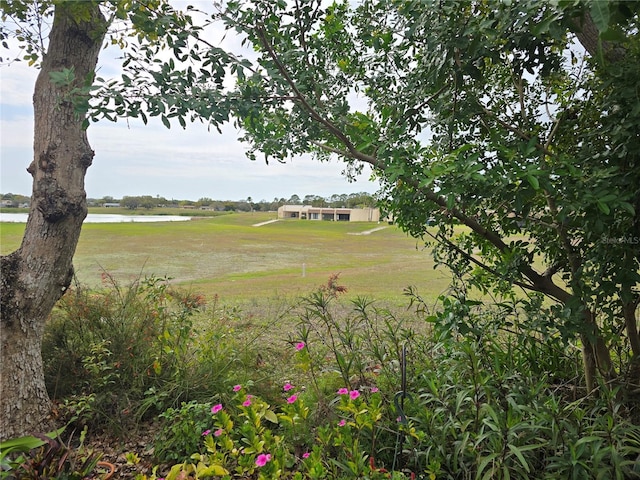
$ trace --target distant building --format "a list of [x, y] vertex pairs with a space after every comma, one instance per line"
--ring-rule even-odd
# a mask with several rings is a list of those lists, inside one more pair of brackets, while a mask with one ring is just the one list
[[112, 208], [116, 208], [121, 206], [121, 204], [119, 203], [112, 203], [108, 202], [103, 204], [103, 207]]
[[380, 210], [377, 208], [364, 208], [360, 209], [340, 208], [316, 207], [308, 205], [284, 205], [278, 208], [278, 219], [322, 220], [333, 221], [347, 221], [354, 222], [358, 221], [375, 222], [380, 222]]

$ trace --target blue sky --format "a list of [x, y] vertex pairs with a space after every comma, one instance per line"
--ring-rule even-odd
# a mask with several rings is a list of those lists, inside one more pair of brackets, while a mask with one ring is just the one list
[[[369, 181], [371, 169], [367, 169], [351, 184], [342, 174], [343, 164], [336, 160], [322, 164], [307, 157], [290, 159], [285, 165], [271, 160], [267, 166], [263, 161], [253, 162], [246, 158], [244, 145], [237, 141], [239, 132], [229, 125], [220, 136], [213, 128], [210, 133], [203, 124], [188, 124], [186, 131], [176, 124], [168, 131], [158, 119], [151, 119], [146, 127], [141, 121], [122, 119], [115, 123], [104, 121], [91, 125], [88, 131], [89, 140], [95, 152], [94, 161], [86, 176], [86, 191], [90, 198], [101, 198], [108, 195], [117, 198], [127, 195], [159, 195], [169, 199], [185, 199], [196, 200], [202, 197], [224, 200], [240, 200], [250, 197], [255, 201], [292, 196], [318, 195], [326, 197], [335, 194], [362, 192], [375, 193], [378, 188], [377, 183]], [[31, 101], [37, 70], [27, 66], [26, 62], [19, 62], [0, 66], [0, 193], [15, 193], [29, 195], [31, 191], [31, 178], [26, 169], [32, 159], [33, 121]], [[99, 64], [102, 76], [116, 68], [115, 62], [104, 49]]]

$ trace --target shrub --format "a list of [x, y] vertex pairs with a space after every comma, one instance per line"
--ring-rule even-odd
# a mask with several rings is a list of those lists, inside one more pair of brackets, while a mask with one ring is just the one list
[[108, 428], [116, 432], [126, 430], [130, 425], [186, 402], [209, 399], [225, 389], [229, 382], [226, 375], [236, 375], [241, 369], [245, 347], [236, 343], [225, 327], [217, 324], [220, 312], [214, 307], [206, 309], [202, 296], [172, 288], [167, 278], [149, 277], [137, 280], [123, 289], [112, 277], [105, 276], [105, 289], [98, 293], [77, 285], [62, 298], [46, 327], [42, 350], [47, 386], [52, 398], [61, 400], [62, 409], [69, 417], [74, 416], [94, 428]]
[[[340, 389], [334, 396], [335, 412], [341, 419], [318, 429], [318, 437], [314, 445], [292, 444], [291, 440], [298, 438], [299, 431], [308, 427], [309, 407], [291, 384], [285, 384], [282, 402], [274, 408], [259, 397], [249, 394], [241, 384], [234, 387], [235, 394], [228, 405], [216, 404], [210, 408], [210, 426], [201, 432], [192, 430], [192, 435], [203, 437], [202, 446], [191, 456], [191, 460], [174, 465], [166, 475], [166, 480], [172, 480], [191, 475], [201, 478], [207, 477], [272, 479], [281, 478], [311, 479], [332, 478], [367, 478], [374, 479], [391, 478], [384, 469], [376, 467], [365, 444], [369, 446], [382, 416], [382, 395], [374, 391], [366, 398], [357, 390]], [[406, 478], [397, 471], [393, 478]]]

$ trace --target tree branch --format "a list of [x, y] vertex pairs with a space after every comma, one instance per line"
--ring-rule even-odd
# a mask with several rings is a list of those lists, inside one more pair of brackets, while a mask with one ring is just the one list
[[359, 152], [346, 135], [336, 126], [317, 112], [298, 88], [285, 67], [280, 60], [267, 38], [264, 29], [260, 27], [256, 27], [256, 31], [260, 42], [276, 65], [278, 70], [293, 91], [297, 100], [301, 105], [313, 119], [322, 125], [345, 146], [350, 153], [350, 156], [371, 164], [378, 164], [377, 159]]
[[[439, 243], [445, 243], [448, 247], [453, 249], [468, 260], [496, 277], [500, 278], [502, 275], [493, 268], [480, 261], [472, 255], [462, 249], [457, 245], [448, 239], [441, 236], [436, 236], [427, 231], [427, 234]], [[515, 280], [514, 279], [513, 284], [527, 290], [537, 291], [537, 289], [532, 285]]]
[[[268, 40], [264, 29], [260, 27], [255, 27], [261, 44], [275, 64], [278, 70], [294, 93], [303, 109], [341, 143], [346, 147], [347, 151], [343, 152], [339, 149], [325, 145], [319, 142], [311, 142], [321, 149], [370, 164], [376, 169], [384, 172], [387, 167], [375, 157], [360, 153], [345, 134], [331, 122], [318, 113], [298, 88]], [[439, 195], [433, 190], [421, 185], [419, 181], [414, 177], [407, 178], [403, 177], [403, 181], [417, 191], [421, 192], [426, 198], [457, 219], [478, 235], [491, 243], [501, 252], [505, 252], [510, 249], [498, 233], [483, 226], [474, 218], [467, 215], [459, 209], [448, 207], [447, 200]], [[537, 272], [529, 265], [522, 265], [519, 272], [531, 281], [530, 289], [544, 294], [565, 303], [572, 295], [554, 283], [550, 277], [545, 277]], [[529, 140], [528, 136], [496, 118], [504, 127]], [[495, 118], [492, 112], [485, 108], [485, 112]], [[544, 151], [544, 147], [538, 143], [537, 147]]]

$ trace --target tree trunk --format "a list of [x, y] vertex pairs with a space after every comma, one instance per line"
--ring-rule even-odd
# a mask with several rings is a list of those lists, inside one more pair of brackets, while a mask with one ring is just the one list
[[[106, 29], [106, 21], [95, 2], [69, 2], [56, 4], [47, 53], [42, 62], [33, 97], [35, 122], [34, 137], [34, 158], [28, 169], [33, 178], [31, 209], [20, 249], [1, 258], [0, 377], [0, 440], [43, 430], [49, 426], [50, 401], [45, 387], [41, 353], [42, 337], [46, 320], [56, 302], [70, 284], [72, 277], [72, 260], [86, 213], [85, 174], [92, 161], [94, 153], [91, 149], [82, 125], [85, 117], [75, 112], [72, 100], [80, 100], [73, 88], [82, 88], [91, 82]], [[50, 81], [50, 73], [73, 68], [74, 79], [66, 84]]]
[[622, 304], [622, 311], [625, 322], [625, 327], [629, 341], [634, 357], [640, 356], [640, 338], [638, 330], [636, 314], [638, 303], [636, 299]]
[[615, 373], [610, 351], [603, 338], [596, 323], [594, 314], [585, 308], [583, 315], [585, 325], [590, 332], [581, 334], [581, 340], [583, 345], [582, 350], [586, 387], [588, 392], [592, 392], [596, 387], [596, 376], [598, 371], [605, 382], [609, 382], [615, 377]]

